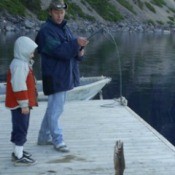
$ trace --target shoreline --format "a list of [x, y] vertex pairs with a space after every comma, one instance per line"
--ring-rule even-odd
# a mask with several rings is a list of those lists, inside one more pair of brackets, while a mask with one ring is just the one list
[[[120, 22], [115, 23], [113, 22], [106, 22], [106, 24], [96, 21], [94, 22], [85, 20], [80, 18], [81, 19], [75, 20], [77, 21], [71, 20], [73, 19], [68, 20], [68, 24], [73, 32], [76, 34], [90, 34], [100, 29], [101, 28], [103, 28], [113, 33], [114, 32], [135, 32], [140, 33], [147, 32], [158, 33], [156, 32], [162, 33], [166, 32], [167, 33], [173, 33], [175, 32], [175, 28], [174, 26], [166, 25], [155, 26], [151, 24], [147, 24], [137, 21], [133, 20], [127, 21], [129, 20], [124, 20]], [[41, 26], [45, 21], [39, 21], [38, 19], [30, 18], [18, 17], [20, 16], [14, 17], [9, 15], [8, 17], [1, 17], [0, 20], [0, 32], [28, 32], [32, 31], [35, 32], [39, 31], [39, 30]]]

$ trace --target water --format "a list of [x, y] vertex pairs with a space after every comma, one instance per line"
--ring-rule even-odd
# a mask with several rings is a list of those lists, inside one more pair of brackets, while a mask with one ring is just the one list
[[[175, 35], [171, 34], [151, 33], [143, 34], [145, 33], [116, 33], [115, 38], [118, 50], [117, 50], [109, 35], [105, 35], [99, 34], [93, 37], [86, 49], [86, 53], [85, 60], [80, 65], [81, 76], [97, 76], [102, 75], [112, 77], [112, 82], [104, 88], [103, 93], [104, 99], [108, 99], [119, 98], [122, 94], [128, 101], [128, 106], [132, 109], [146, 121], [166, 137], [169, 141], [175, 145], [175, 77]], [[23, 33], [14, 34], [16, 33], [0, 33], [0, 81], [4, 81], [7, 70], [13, 55], [13, 45], [16, 38]], [[37, 56], [34, 69], [37, 79], [40, 79], [41, 75], [40, 68], [40, 61]], [[122, 68], [122, 92], [120, 88], [121, 81], [119, 68]], [[36, 34], [34, 33], [24, 34], [34, 38]]]

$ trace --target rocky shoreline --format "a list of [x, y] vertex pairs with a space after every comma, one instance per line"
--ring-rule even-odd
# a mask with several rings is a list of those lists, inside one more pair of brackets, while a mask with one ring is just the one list
[[[116, 23], [112, 23], [108, 22], [109, 23], [104, 24], [97, 22], [93, 22], [82, 19], [78, 19], [77, 21], [69, 20], [68, 23], [74, 33], [78, 34], [81, 33], [85, 34], [92, 33], [102, 28], [108, 29], [111, 32], [116, 32], [120, 31], [125, 32], [158, 32], [165, 33], [163, 32], [170, 33], [174, 33], [175, 31], [175, 27], [167, 26], [155, 26], [141, 23], [141, 22], [130, 20], [125, 20], [121, 22]], [[0, 18], [0, 32], [7, 32], [11, 31], [15, 32], [24, 31], [31, 31], [35, 32], [39, 30], [41, 25], [42, 25], [43, 21], [39, 21], [38, 19], [32, 18], [26, 18], [18, 16], [14, 17], [11, 15], [7, 14], [5, 16], [1, 17]]]

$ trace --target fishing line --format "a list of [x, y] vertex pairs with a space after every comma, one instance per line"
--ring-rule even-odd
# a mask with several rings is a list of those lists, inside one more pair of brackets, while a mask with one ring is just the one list
[[[109, 35], [111, 38], [111, 40], [115, 47], [116, 54], [118, 58], [118, 62], [119, 74], [119, 85], [120, 87], [119, 88], [120, 100], [122, 103], [122, 86], [123, 82], [122, 84], [123, 79], [122, 81], [122, 75], [121, 62], [121, 58], [119, 52], [118, 46], [116, 41], [114, 37], [108, 29], [104, 29], [102, 30], [106, 31], [104, 32], [103, 33], [105, 37], [105, 32]], [[108, 38], [107, 36], [106, 38]]]

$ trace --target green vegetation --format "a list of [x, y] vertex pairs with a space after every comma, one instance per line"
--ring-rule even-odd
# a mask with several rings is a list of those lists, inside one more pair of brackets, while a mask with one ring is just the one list
[[[25, 9], [27, 8], [31, 11], [35, 13], [40, 20], [45, 20], [47, 18], [48, 14], [47, 10], [42, 10], [41, 8], [41, 4], [40, 0], [2, 0], [0, 2], [0, 10], [6, 9], [8, 12], [14, 15], [26, 16], [25, 15]], [[67, 2], [69, 7], [68, 10], [68, 18], [70, 17], [74, 18], [79, 17], [83, 17], [81, 18], [87, 19], [92, 21], [95, 20], [94, 17], [93, 17], [89, 15], [85, 15], [82, 11], [76, 4]]]
[[19, 1], [21, 0], [3, 0], [3, 1], [1, 0], [0, 3], [0, 10], [3, 10], [4, 9], [10, 12], [11, 14], [16, 15], [25, 16], [25, 6]]
[[79, 17], [92, 21], [96, 20], [95, 19], [93, 16], [87, 15], [84, 13], [83, 12], [81, 8], [74, 3], [71, 3], [67, 2], [68, 6], [68, 9], [67, 18], [71, 18], [70, 17], [74, 19], [77, 19], [75, 18]]
[[161, 21], [157, 20], [156, 22], [158, 23], [156, 24], [163, 25], [165, 24]]
[[140, 9], [143, 9], [144, 5], [144, 4], [141, 0], [137, 0], [138, 5]]
[[166, 4], [164, 0], [152, 0], [151, 2], [156, 5], [160, 7], [163, 7], [165, 4], [166, 6]]
[[89, 11], [93, 11], [91, 7], [89, 7], [89, 4], [85, 1], [87, 0], [81, 0], [81, 3], [84, 4]]
[[30, 10], [37, 14], [39, 10], [40, 12], [41, 9], [41, 4], [40, 0], [19, 0], [22, 4]]
[[151, 3], [145, 2], [146, 7], [151, 11], [154, 13], [156, 13], [156, 12], [155, 8], [150, 4]]
[[174, 22], [173, 21], [169, 21], [166, 23], [173, 26], [174, 24]]
[[150, 19], [151, 20], [147, 20], [146, 23], [149, 25], [155, 25], [155, 22], [154, 21]]
[[175, 9], [168, 7], [171, 12], [175, 13]]
[[168, 13], [170, 13], [170, 11], [168, 10], [165, 11]]
[[[94, 10], [105, 20], [113, 22], [117, 22], [125, 18], [117, 11], [115, 6], [108, 0], [80, 0], [81, 3], [88, 9], [89, 13], [89, 14], [84, 13], [83, 9], [76, 4], [69, 0], [65, 0], [65, 1], [68, 5], [68, 13], [66, 13], [66, 18], [70, 19], [70, 18], [74, 19], [81, 18], [86, 19], [91, 21], [95, 21], [95, 17], [90, 14]], [[47, 18], [48, 14], [47, 10], [42, 10], [41, 7], [41, 1], [39, 0], [0, 0], [0, 11], [4, 11], [5, 10], [9, 12], [11, 14], [15, 16], [15, 15], [24, 16], [28, 15], [26, 9], [27, 9], [34, 13], [40, 20], [44, 20]], [[162, 7], [166, 5], [166, 0], [151, 0], [147, 1], [139, 0], [133, 0], [134, 3], [142, 10], [145, 8], [149, 9], [151, 12], [156, 13], [156, 9], [153, 7], [157, 6], [162, 8]], [[131, 0], [115, 0], [119, 3], [134, 14], [136, 14], [132, 5], [131, 4]], [[173, 7], [169, 7], [167, 6], [166, 14], [170, 13], [169, 14], [168, 20], [167, 20], [169, 24], [174, 24], [175, 22], [173, 15], [175, 13], [175, 9]], [[161, 21], [148, 20], [148, 23], [161, 23]]]
[[118, 12], [114, 6], [111, 6], [113, 5], [109, 3], [108, 0], [86, 0], [92, 7], [93, 8], [94, 8], [99, 15], [106, 20], [110, 21], [114, 21], [115, 22], [119, 21], [123, 19], [122, 15]]
[[31, 11], [35, 13], [40, 20], [45, 20], [47, 17], [48, 16], [46, 11], [43, 11], [41, 8], [41, 4], [40, 0], [19, 0], [21, 3]]
[[38, 11], [37, 15], [39, 20], [43, 20], [47, 19], [48, 15], [48, 12], [43, 10], [39, 10], [41, 11]]
[[174, 17], [170, 16], [168, 16], [168, 19], [171, 21], [175, 21]]
[[124, 0], [117, 0], [120, 4], [126, 8], [133, 13], [136, 14], [136, 13], [133, 9], [133, 7], [128, 1]]
[[41, 10], [40, 4], [40, 0], [3, 0], [3, 1], [1, 0], [0, 3], [0, 9], [1, 11], [5, 9], [5, 10], [14, 15], [25, 16], [26, 14], [26, 7], [30, 10], [34, 12], [38, 17], [40, 19], [45, 19], [47, 13]]

